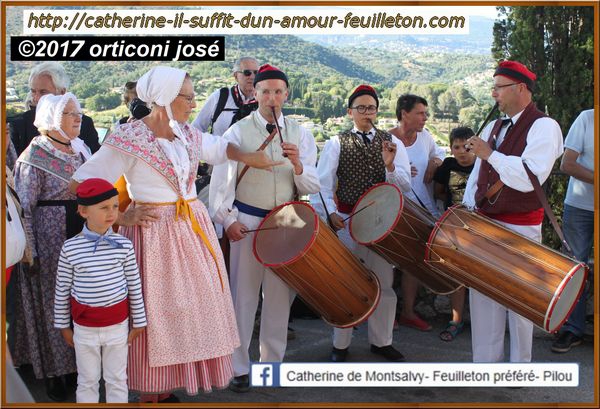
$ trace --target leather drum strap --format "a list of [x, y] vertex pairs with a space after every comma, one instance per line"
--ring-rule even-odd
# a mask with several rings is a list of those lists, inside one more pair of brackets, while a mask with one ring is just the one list
[[[257, 150], [257, 152], [260, 151], [264, 150], [273, 139], [277, 133], [277, 129], [274, 129], [265, 140]], [[236, 184], [236, 189], [243, 177], [246, 173], [248, 171], [249, 167], [248, 165], [245, 165], [237, 179]]]
[[549, 204], [545, 194], [540, 184], [538, 179], [523, 161], [523, 165], [528, 175], [533, 186], [538, 199], [542, 205], [548, 218], [561, 241], [565, 249], [568, 253], [570, 257], [574, 258], [572, 250], [568, 244], [565, 239], [561, 228]]

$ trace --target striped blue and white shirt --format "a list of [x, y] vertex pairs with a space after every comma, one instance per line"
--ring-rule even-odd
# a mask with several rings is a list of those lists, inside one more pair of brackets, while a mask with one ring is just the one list
[[60, 254], [58, 265], [55, 292], [54, 314], [55, 318], [54, 328], [70, 328], [70, 297], [74, 297], [77, 302], [94, 307], [107, 307], [122, 302], [125, 298], [129, 298], [130, 315], [132, 319], [134, 328], [143, 327], [147, 324], [139, 272], [132, 243], [125, 237], [114, 233], [110, 227], [103, 236], [107, 236], [122, 246], [115, 248], [102, 239], [98, 244], [94, 253], [95, 242], [85, 237], [84, 233], [91, 233], [84, 225], [83, 232], [65, 241]]

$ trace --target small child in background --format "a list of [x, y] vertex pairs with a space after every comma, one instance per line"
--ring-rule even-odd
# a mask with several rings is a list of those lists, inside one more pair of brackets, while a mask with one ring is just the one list
[[[445, 158], [443, 162], [436, 171], [433, 178], [434, 182], [434, 199], [442, 202], [445, 210], [454, 205], [461, 203], [469, 176], [473, 169], [476, 156], [466, 150], [465, 146], [467, 139], [474, 135], [473, 129], [467, 127], [459, 127], [452, 130], [449, 138], [452, 157]], [[463, 315], [466, 292], [466, 287], [462, 287], [450, 295], [452, 311], [452, 318], [449, 322], [445, 330], [440, 333], [440, 338], [444, 341], [451, 341], [462, 332], [464, 326]]]
[[[86, 221], [81, 233], [65, 242], [60, 253], [55, 290], [54, 327], [60, 329], [66, 342], [75, 349], [78, 374], [76, 397], [77, 403], [99, 403], [99, 379], [104, 376], [107, 403], [128, 403], [127, 370], [128, 344], [140, 334], [147, 325], [140, 278], [132, 243], [129, 239], [113, 232], [111, 227], [116, 221], [118, 214], [118, 192], [108, 181], [89, 178], [77, 187], [78, 212]], [[69, 328], [72, 315], [74, 329]], [[130, 315], [133, 329], [129, 329]]]

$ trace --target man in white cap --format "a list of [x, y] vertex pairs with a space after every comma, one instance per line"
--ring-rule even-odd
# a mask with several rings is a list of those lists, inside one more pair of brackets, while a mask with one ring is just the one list
[[223, 225], [231, 243], [230, 270], [230, 280], [241, 345], [234, 351], [233, 360], [235, 377], [229, 387], [236, 392], [244, 392], [249, 390], [249, 349], [261, 286], [263, 293], [260, 336], [260, 362], [282, 362], [286, 349], [289, 312], [295, 293], [276, 275], [257, 261], [252, 252], [252, 235], [245, 232], [257, 227], [270, 210], [279, 205], [292, 200], [297, 193], [301, 195], [318, 192], [320, 186], [315, 166], [317, 151], [312, 134], [288, 118], [283, 117], [281, 109], [288, 95], [288, 77], [278, 68], [265, 64], [259, 70], [254, 81], [258, 110], [233, 125], [222, 137], [239, 146], [242, 151], [256, 151], [275, 128], [275, 120], [279, 126], [284, 143], [277, 136], [264, 149], [273, 160], [284, 160], [284, 164], [271, 173], [250, 169], [244, 178], [240, 178], [243, 166], [232, 163], [227, 167], [215, 167], [211, 182], [210, 211], [214, 221]]

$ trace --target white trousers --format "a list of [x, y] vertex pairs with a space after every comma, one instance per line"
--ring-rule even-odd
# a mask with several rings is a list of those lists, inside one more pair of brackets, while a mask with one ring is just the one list
[[[471, 288], [469, 292], [472, 341], [473, 362], [504, 362], [504, 339], [506, 327], [506, 320], [508, 315], [510, 341], [510, 362], [531, 362], [532, 352], [533, 325], [531, 321], [508, 309], [490, 298]], [[542, 238], [541, 225], [526, 226], [497, 222], [509, 229], [540, 243]]]
[[[230, 285], [237, 322], [241, 345], [233, 353], [233, 364], [235, 376], [249, 374], [249, 346], [251, 341], [261, 286], [263, 298], [262, 305], [259, 341], [261, 362], [279, 362], [283, 360], [287, 344], [287, 332], [290, 308], [296, 294], [278, 276], [258, 262], [253, 253], [253, 241], [255, 233], [251, 233], [245, 238], [239, 241], [231, 243], [230, 258]], [[249, 230], [257, 228], [262, 218], [239, 212], [238, 221], [246, 226]]]
[[[368, 337], [370, 344], [380, 347], [391, 345], [393, 337], [393, 325], [395, 317], [397, 298], [396, 294], [392, 288], [394, 275], [393, 268], [387, 261], [369, 249], [365, 246], [357, 244], [350, 235], [348, 224], [346, 228], [337, 232], [340, 239], [348, 249], [362, 261], [367, 268], [373, 271], [379, 280], [381, 288], [381, 294], [378, 306], [368, 319]], [[333, 336], [333, 347], [340, 349], [344, 349], [350, 346], [352, 336], [353, 328], [340, 328], [334, 327]], [[348, 216], [342, 214], [342, 218]]]
[[107, 403], [128, 403], [128, 397], [127, 372], [126, 374], [128, 349], [127, 339], [129, 331], [129, 319], [120, 323], [106, 327], [87, 327], [74, 323], [74, 342], [77, 368], [78, 372], [76, 398], [77, 403], [99, 403], [99, 381], [102, 375], [105, 382]]

